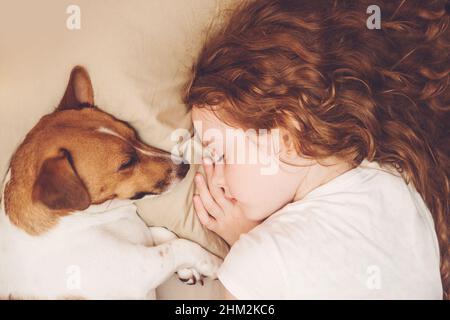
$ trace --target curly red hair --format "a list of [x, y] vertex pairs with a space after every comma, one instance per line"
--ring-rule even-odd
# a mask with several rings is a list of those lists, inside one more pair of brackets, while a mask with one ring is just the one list
[[[450, 131], [449, 54], [450, 50], [449, 15], [445, 8], [445, 0], [414, 1], [371, 0], [353, 1], [261, 0], [243, 3], [233, 11], [224, 27], [208, 38], [193, 69], [193, 77], [188, 86], [185, 102], [190, 107], [221, 106], [214, 110], [225, 123], [245, 129], [254, 128], [285, 128], [293, 138], [296, 151], [303, 156], [318, 159], [334, 155], [351, 162], [357, 167], [364, 159], [396, 167], [408, 183], [412, 183], [423, 198], [433, 215], [440, 246], [442, 279], [445, 298], [449, 298], [450, 263], [449, 256], [449, 211]], [[367, 7], [374, 4], [381, 8], [381, 29], [367, 29]]]

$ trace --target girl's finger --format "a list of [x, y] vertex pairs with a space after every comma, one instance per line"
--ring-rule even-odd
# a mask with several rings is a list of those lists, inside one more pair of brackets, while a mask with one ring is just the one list
[[219, 206], [215, 201], [211, 195], [207, 185], [202, 175], [200, 174], [196, 174], [195, 179], [194, 178], [198, 191], [199, 191], [199, 195], [205, 208], [209, 214], [215, 218], [221, 217], [223, 214], [222, 210]]
[[210, 216], [204, 207], [200, 197], [199, 195], [194, 195], [193, 200], [194, 207], [196, 212], [199, 219], [202, 224], [203, 225], [210, 230], [214, 231], [215, 227], [216, 221], [213, 217]]
[[[221, 208], [224, 212], [228, 210], [230, 205], [229, 201], [225, 198], [223, 190], [218, 186], [213, 183], [212, 179], [214, 171], [215, 169], [216, 171], [217, 163], [215, 166], [209, 158], [204, 158], [203, 161], [203, 166], [207, 180], [208, 187], [212, 196], [216, 202]], [[223, 170], [222, 173], [223, 175]]]

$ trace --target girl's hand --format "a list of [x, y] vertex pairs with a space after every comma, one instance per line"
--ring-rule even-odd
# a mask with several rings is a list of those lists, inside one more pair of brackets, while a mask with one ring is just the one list
[[209, 159], [203, 161], [203, 166], [206, 176], [207, 183], [201, 174], [197, 173], [194, 180], [199, 191], [199, 195], [194, 195], [193, 198], [194, 207], [201, 222], [206, 228], [216, 233], [221, 237], [231, 246], [238, 240], [241, 234], [246, 233], [260, 223], [260, 222], [250, 220], [245, 217], [241, 209], [235, 204], [235, 200], [226, 198], [222, 188], [213, 184], [212, 179], [214, 170], [223, 170], [224, 164], [217, 163], [213, 164]]

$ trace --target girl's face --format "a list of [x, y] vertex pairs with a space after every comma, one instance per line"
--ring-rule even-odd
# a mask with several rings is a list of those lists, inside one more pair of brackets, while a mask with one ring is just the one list
[[[213, 183], [223, 188], [226, 197], [234, 200], [248, 219], [259, 221], [264, 219], [288, 203], [292, 201], [299, 183], [299, 174], [297, 168], [280, 163], [277, 159], [278, 154], [277, 146], [282, 141], [273, 133], [259, 135], [259, 139], [254, 135], [247, 134], [243, 130], [230, 127], [218, 119], [213, 112], [204, 108], [198, 108], [194, 107], [192, 111], [192, 117], [196, 133], [201, 141], [204, 148], [213, 154], [213, 161], [218, 165], [224, 165], [223, 170], [215, 170], [212, 179]], [[274, 150], [269, 146], [275, 146]]]

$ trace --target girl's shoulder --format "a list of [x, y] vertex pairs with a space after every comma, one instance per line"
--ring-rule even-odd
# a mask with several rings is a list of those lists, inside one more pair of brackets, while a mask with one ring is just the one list
[[[281, 298], [286, 295], [292, 297], [303, 298], [315, 296], [310, 292], [317, 292], [316, 298], [335, 297], [336, 292], [353, 297], [378, 297], [391, 298], [398, 294], [414, 293], [411, 283], [412, 278], [424, 288], [431, 288], [410, 297], [436, 297], [441, 294], [439, 272], [439, 249], [431, 215], [417, 192], [403, 181], [400, 176], [373, 164], [365, 164], [347, 172], [317, 189], [302, 200], [285, 206], [236, 242], [226, 260], [219, 277], [230, 286], [238, 287], [230, 270], [245, 272], [245, 278], [239, 281], [261, 284], [258, 292], [268, 292], [267, 297]], [[383, 272], [386, 279], [391, 279], [382, 291], [372, 291], [360, 283], [362, 279], [366, 279], [373, 270]], [[246, 266], [257, 266], [257, 272], [252, 276]], [[247, 291], [241, 297], [249, 297], [256, 293]], [[244, 292], [244, 289], [237, 289], [235, 293]], [[346, 292], [341, 292], [342, 288], [349, 288]], [[271, 291], [276, 286], [277, 292]]]
[[[438, 256], [439, 250], [432, 215], [420, 195], [411, 184], [407, 184], [400, 174], [389, 168], [382, 168], [377, 163], [363, 162], [361, 166], [355, 168], [314, 190], [302, 200], [288, 204], [272, 215], [249, 233], [249, 239], [258, 239], [259, 243], [290, 243], [292, 248], [299, 247], [309, 250], [333, 250], [334, 245], [349, 250], [356, 242], [360, 248], [369, 247], [375, 244], [384, 250], [396, 254], [405, 248], [413, 246], [419, 241]], [[369, 248], [366, 253], [370, 254]]]
[[[376, 162], [370, 162], [365, 159], [359, 166], [352, 169], [313, 190], [302, 199], [288, 204], [273, 214], [268, 221], [269, 221], [287, 212], [303, 212], [306, 214], [318, 211], [335, 212], [349, 212], [354, 206], [358, 207], [361, 214], [365, 212], [364, 207], [372, 207], [368, 211], [372, 212], [381, 206], [385, 206], [384, 212], [393, 210], [394, 207], [400, 206], [415, 205], [423, 199], [421, 197], [415, 189], [413, 185], [407, 183], [400, 174], [394, 168], [386, 166], [382, 167]], [[426, 207], [419, 206], [420, 211], [428, 211]]]

